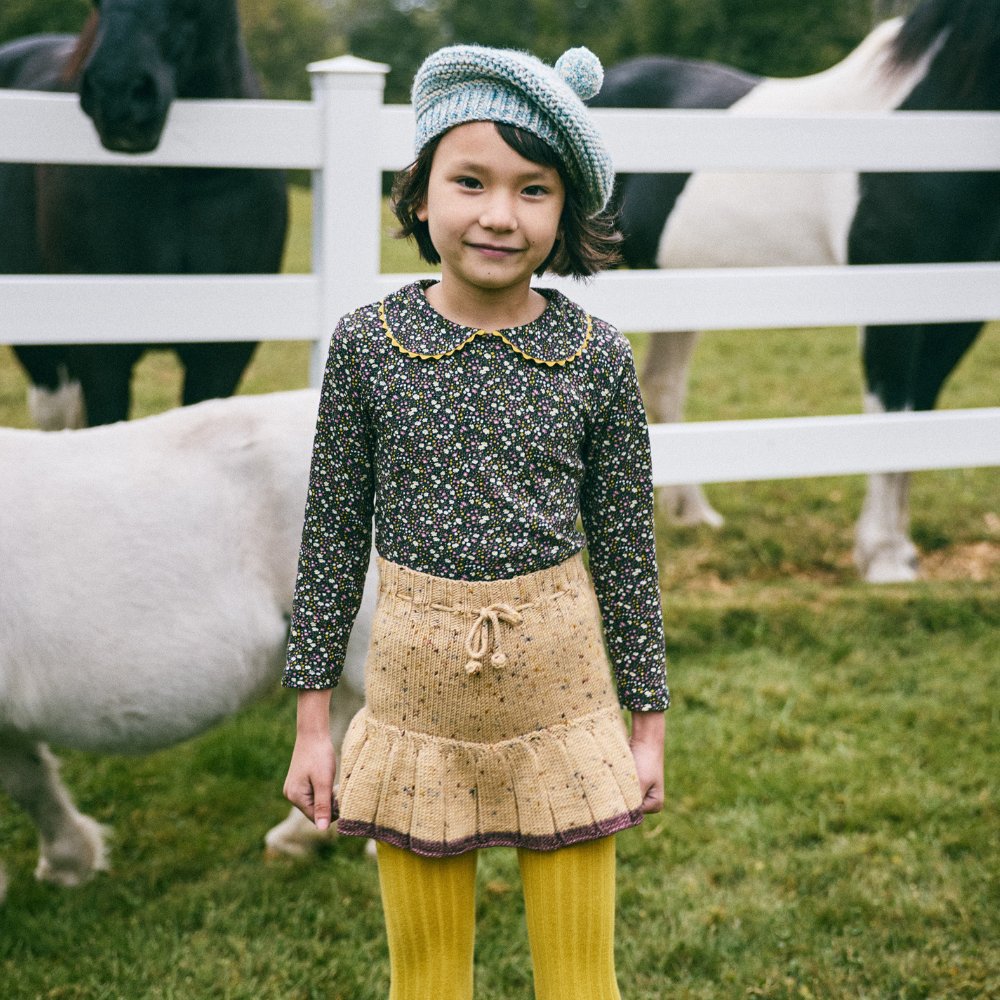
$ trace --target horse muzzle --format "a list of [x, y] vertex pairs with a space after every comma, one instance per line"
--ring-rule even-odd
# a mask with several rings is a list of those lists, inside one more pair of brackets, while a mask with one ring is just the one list
[[141, 74], [121, 83], [106, 84], [88, 69], [81, 80], [80, 95], [81, 108], [93, 121], [102, 145], [110, 151], [136, 154], [154, 150], [160, 141], [172, 98], [152, 75]]

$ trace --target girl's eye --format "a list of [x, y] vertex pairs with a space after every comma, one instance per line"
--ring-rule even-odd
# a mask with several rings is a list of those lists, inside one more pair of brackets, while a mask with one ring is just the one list
[[548, 189], [541, 185], [531, 185], [522, 190], [524, 194], [530, 197], [542, 197], [548, 193]]
[[456, 181], [459, 186], [472, 190], [478, 189], [482, 187], [481, 183], [478, 179], [471, 177], [459, 177]]

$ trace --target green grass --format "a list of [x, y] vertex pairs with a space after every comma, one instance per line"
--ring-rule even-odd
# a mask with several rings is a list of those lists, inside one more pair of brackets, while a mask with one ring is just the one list
[[[956, 470], [914, 477], [913, 526], [929, 577], [918, 585], [875, 588], [858, 582], [850, 564], [851, 531], [864, 485], [860, 477], [713, 486], [708, 493], [728, 520], [721, 532], [657, 525], [675, 705], [668, 716], [668, 808], [619, 840], [618, 968], [625, 1000], [1000, 998], [1000, 925], [997, 685], [1000, 663], [1000, 519], [997, 470]], [[294, 699], [279, 691], [196, 741], [138, 760], [63, 752], [64, 776], [82, 808], [114, 828], [112, 871], [75, 891], [35, 883], [36, 837], [25, 816], [0, 803], [0, 853], [10, 876], [8, 901], [0, 910], [0, 996], [7, 998], [178, 998], [373, 1000], [385, 996], [388, 975], [375, 872], [359, 841], [341, 840], [315, 861], [264, 860], [261, 837], [286, 811], [279, 792], [293, 733]], [[704, 336], [695, 358], [689, 413], [700, 419], [857, 411], [857, 338], [852, 330], [718, 332]], [[477, 966], [478, 1000], [530, 997], [530, 972], [515, 858], [499, 849], [481, 857]], [[994, 324], [962, 365], [945, 392], [946, 407], [995, 405], [1000, 371], [1000, 329]], [[307, 345], [264, 344], [244, 382], [244, 392], [305, 384]], [[177, 376], [166, 356], [154, 355], [138, 377], [138, 413], [170, 406]], [[0, 357], [0, 423], [24, 423], [19, 375], [7, 354]], [[289, 248], [288, 269], [306, 267], [309, 239], [297, 225]], [[396, 271], [416, 269], [404, 246], [389, 244]], [[296, 198], [296, 219], [308, 210], [307, 198]], [[632, 340], [640, 358], [647, 338]]]
[[[988, 997], [1000, 990], [997, 926], [996, 673], [1000, 602], [982, 585], [940, 584], [878, 590], [799, 584], [775, 588], [743, 587], [724, 598], [671, 592], [667, 615], [677, 701], [669, 718], [667, 811], [620, 838], [618, 963], [627, 998], [803, 997]], [[59, 890], [33, 882], [34, 840], [26, 819], [7, 812], [0, 820], [11, 882], [8, 904], [0, 913], [0, 969], [6, 997], [374, 998], [384, 996], [387, 971], [374, 869], [356, 841], [342, 841], [316, 862], [263, 861], [260, 835], [285, 812], [278, 791], [293, 728], [292, 697], [277, 693], [226, 725], [179, 748], [136, 761], [65, 753], [64, 773], [82, 807], [116, 828], [113, 871], [76, 891]], [[526, 942], [513, 853], [495, 850], [482, 857], [478, 950], [480, 997], [495, 999], [530, 996]]]

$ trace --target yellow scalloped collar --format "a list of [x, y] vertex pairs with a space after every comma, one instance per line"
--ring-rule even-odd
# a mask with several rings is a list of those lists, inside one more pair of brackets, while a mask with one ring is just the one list
[[426, 360], [438, 360], [456, 353], [481, 335], [496, 337], [526, 359], [547, 366], [562, 366], [583, 354], [592, 339], [593, 318], [555, 289], [537, 289], [548, 299], [548, 305], [538, 319], [522, 326], [496, 330], [477, 329], [453, 323], [443, 317], [432, 308], [423, 293], [434, 281], [422, 280], [406, 286], [378, 303], [378, 314], [382, 327], [392, 344], [406, 356]]

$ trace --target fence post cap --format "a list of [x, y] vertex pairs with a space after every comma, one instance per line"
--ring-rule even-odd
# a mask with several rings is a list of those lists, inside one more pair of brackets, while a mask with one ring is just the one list
[[310, 63], [307, 67], [307, 71], [311, 74], [375, 74], [383, 76], [389, 72], [391, 68], [388, 64], [371, 61], [347, 54], [329, 59]]

